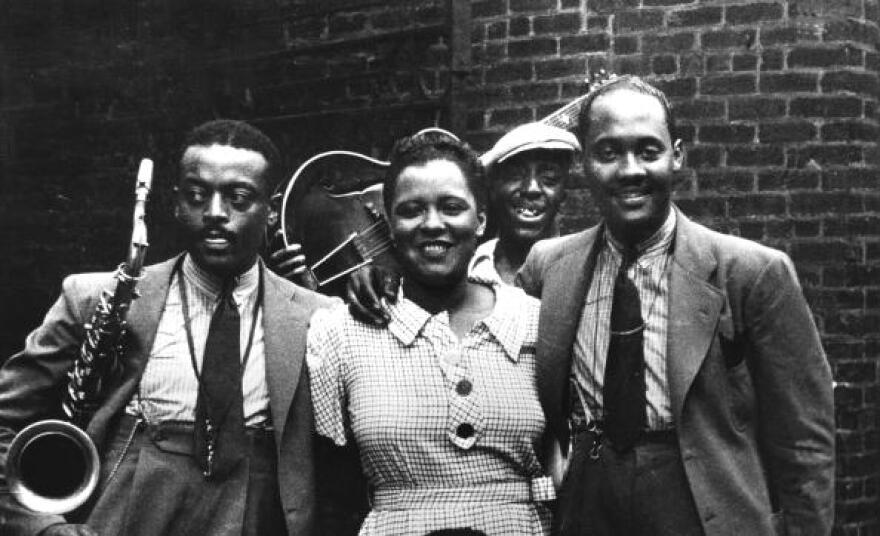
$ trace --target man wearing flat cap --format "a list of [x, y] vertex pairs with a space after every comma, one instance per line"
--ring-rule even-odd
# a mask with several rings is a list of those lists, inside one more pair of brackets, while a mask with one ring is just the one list
[[478, 248], [471, 263], [470, 270], [475, 276], [511, 285], [516, 273], [534, 243], [538, 240], [555, 236], [558, 232], [555, 222], [556, 215], [565, 195], [565, 187], [574, 156], [580, 152], [580, 143], [570, 131], [539, 122], [518, 126], [504, 136], [487, 152], [481, 156], [481, 161], [486, 169], [489, 182], [490, 219], [498, 234], [497, 238], [487, 241]]

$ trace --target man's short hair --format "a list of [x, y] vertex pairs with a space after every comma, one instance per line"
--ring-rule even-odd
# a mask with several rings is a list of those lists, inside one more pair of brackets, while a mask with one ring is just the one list
[[578, 117], [578, 138], [584, 148], [586, 147], [586, 136], [589, 130], [590, 113], [592, 105], [598, 97], [615, 91], [624, 89], [629, 90], [656, 98], [661, 104], [665, 113], [667, 127], [672, 143], [678, 139], [678, 134], [672, 109], [664, 92], [637, 76], [631, 75], [622, 75], [603, 83], [589, 93], [581, 106]]
[[206, 122], [197, 126], [186, 134], [180, 152], [181, 159], [188, 147], [197, 146], [224, 145], [236, 148], [250, 150], [260, 154], [266, 159], [267, 166], [262, 178], [265, 183], [267, 193], [271, 193], [281, 179], [282, 169], [282, 162], [279, 150], [267, 135], [255, 127], [243, 121], [226, 119], [219, 119]]

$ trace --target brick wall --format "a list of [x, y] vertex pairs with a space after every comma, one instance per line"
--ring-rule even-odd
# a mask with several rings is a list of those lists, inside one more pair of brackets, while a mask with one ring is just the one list
[[[484, 148], [512, 125], [539, 118], [579, 93], [584, 72], [602, 67], [646, 76], [670, 94], [686, 141], [688, 167], [677, 199], [684, 212], [716, 229], [750, 238], [788, 252], [793, 258], [818, 321], [835, 375], [839, 448], [837, 534], [880, 534], [880, 379], [877, 374], [880, 351], [880, 182], [877, 177], [878, 11], [877, 1], [773, 1], [757, 2], [662, 0], [480, 0], [473, 2], [473, 52], [476, 65], [469, 123], [471, 137]], [[577, 231], [597, 219], [580, 176], [573, 185], [564, 213], [563, 228]]]
[[[880, 534], [880, 372], [880, 190], [877, 177], [878, 0], [785, 0], [760, 2], [661, 0], [473, 0], [473, 68], [466, 97], [468, 140], [485, 149], [509, 126], [539, 118], [580, 93], [585, 72], [601, 67], [648, 76], [671, 95], [687, 142], [687, 164], [678, 200], [685, 212], [708, 225], [783, 249], [792, 255], [818, 321], [835, 373], [839, 454], [837, 535]], [[94, 0], [0, 0], [0, 106], [0, 295], [4, 303], [0, 347], [3, 357], [16, 349], [57, 294], [60, 277], [75, 271], [112, 268], [123, 256], [128, 237], [133, 174], [138, 158], [149, 153], [157, 159], [157, 190], [150, 207], [151, 259], [163, 258], [176, 249], [169, 218], [167, 187], [173, 175], [172, 157], [181, 131], [198, 121], [220, 115], [254, 119], [280, 143], [292, 168], [311, 152], [341, 145], [381, 155], [394, 137], [433, 122], [439, 108], [429, 103], [420, 111], [400, 113], [386, 107], [411, 97], [412, 75], [384, 67], [383, 58], [401, 59], [382, 35], [436, 25], [442, 2], [379, 2], [346, 11], [346, 0], [324, 0], [340, 9], [332, 16], [309, 14], [309, 2], [257, 0], [233, 2], [150, 0], [119, 4]], [[597, 219], [582, 176], [572, 182], [561, 225], [566, 230], [579, 230]], [[411, 63], [431, 67], [444, 52], [432, 37], [410, 41]], [[322, 85], [322, 78], [350, 74], [343, 82]]]

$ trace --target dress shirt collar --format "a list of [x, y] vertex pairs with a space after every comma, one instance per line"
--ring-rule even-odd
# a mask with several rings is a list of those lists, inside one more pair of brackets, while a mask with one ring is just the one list
[[[218, 298], [222, 287], [222, 281], [202, 268], [187, 254], [183, 262], [182, 271], [187, 283], [204, 295], [214, 298]], [[233, 298], [237, 304], [242, 304], [246, 298], [254, 292], [258, 285], [260, 264], [258, 259], [252, 267], [234, 278]]]
[[[518, 361], [521, 347], [525, 339], [527, 327], [516, 318], [519, 307], [514, 293], [523, 293], [519, 288], [502, 285], [491, 285], [496, 297], [495, 305], [491, 313], [481, 322], [501, 345], [510, 360], [514, 362]], [[402, 291], [398, 293], [398, 301], [389, 308], [390, 321], [387, 329], [405, 346], [411, 346], [431, 318], [436, 318], [445, 325], [449, 325], [448, 314], [445, 310], [433, 315], [412, 301], [404, 297]], [[471, 282], [478, 282], [471, 278]]]
[[[673, 238], [676, 225], [676, 209], [671, 206], [667, 218], [658, 230], [652, 235], [643, 241], [636, 245], [636, 251], [638, 255], [638, 260], [650, 258], [664, 253], [668, 250]], [[616, 240], [607, 229], [604, 234], [606, 245], [616, 260], [622, 259], [624, 247], [620, 242]]]

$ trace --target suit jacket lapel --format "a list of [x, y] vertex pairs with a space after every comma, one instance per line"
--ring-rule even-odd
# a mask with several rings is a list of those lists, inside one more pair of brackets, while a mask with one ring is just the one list
[[672, 410], [675, 421], [680, 422], [682, 410], [687, 393], [706, 356], [713, 339], [724, 301], [723, 293], [710, 282], [717, 266], [717, 260], [706, 247], [706, 241], [699, 238], [700, 229], [677, 210], [677, 224], [669, 287], [669, 303], [667, 353], [667, 366]]
[[97, 442], [102, 440], [108, 420], [124, 405], [131, 399], [139, 382], [152, 348], [160, 318], [166, 302], [173, 268], [181, 255], [147, 268], [144, 275], [137, 285], [136, 290], [139, 297], [133, 300], [127, 317], [128, 335], [125, 342], [126, 348], [122, 364], [123, 368], [122, 383], [118, 388], [113, 390], [107, 400], [96, 413], [88, 427], [89, 432]]
[[306, 308], [291, 306], [291, 301], [296, 301], [296, 295], [279, 284], [277, 276], [264, 268], [265, 279], [263, 321], [267, 381], [269, 389], [271, 411], [277, 444], [280, 445], [290, 408], [299, 380], [303, 365], [306, 334], [309, 319]]
[[566, 253], [547, 269], [544, 277], [538, 347], [539, 362], [538, 387], [551, 425], [560, 437], [564, 430], [570, 404], [568, 398], [570, 391], [568, 381], [570, 375], [575, 337], [585, 302], [586, 294], [591, 282], [598, 250], [599, 227], [594, 227], [583, 232], [571, 251]]

